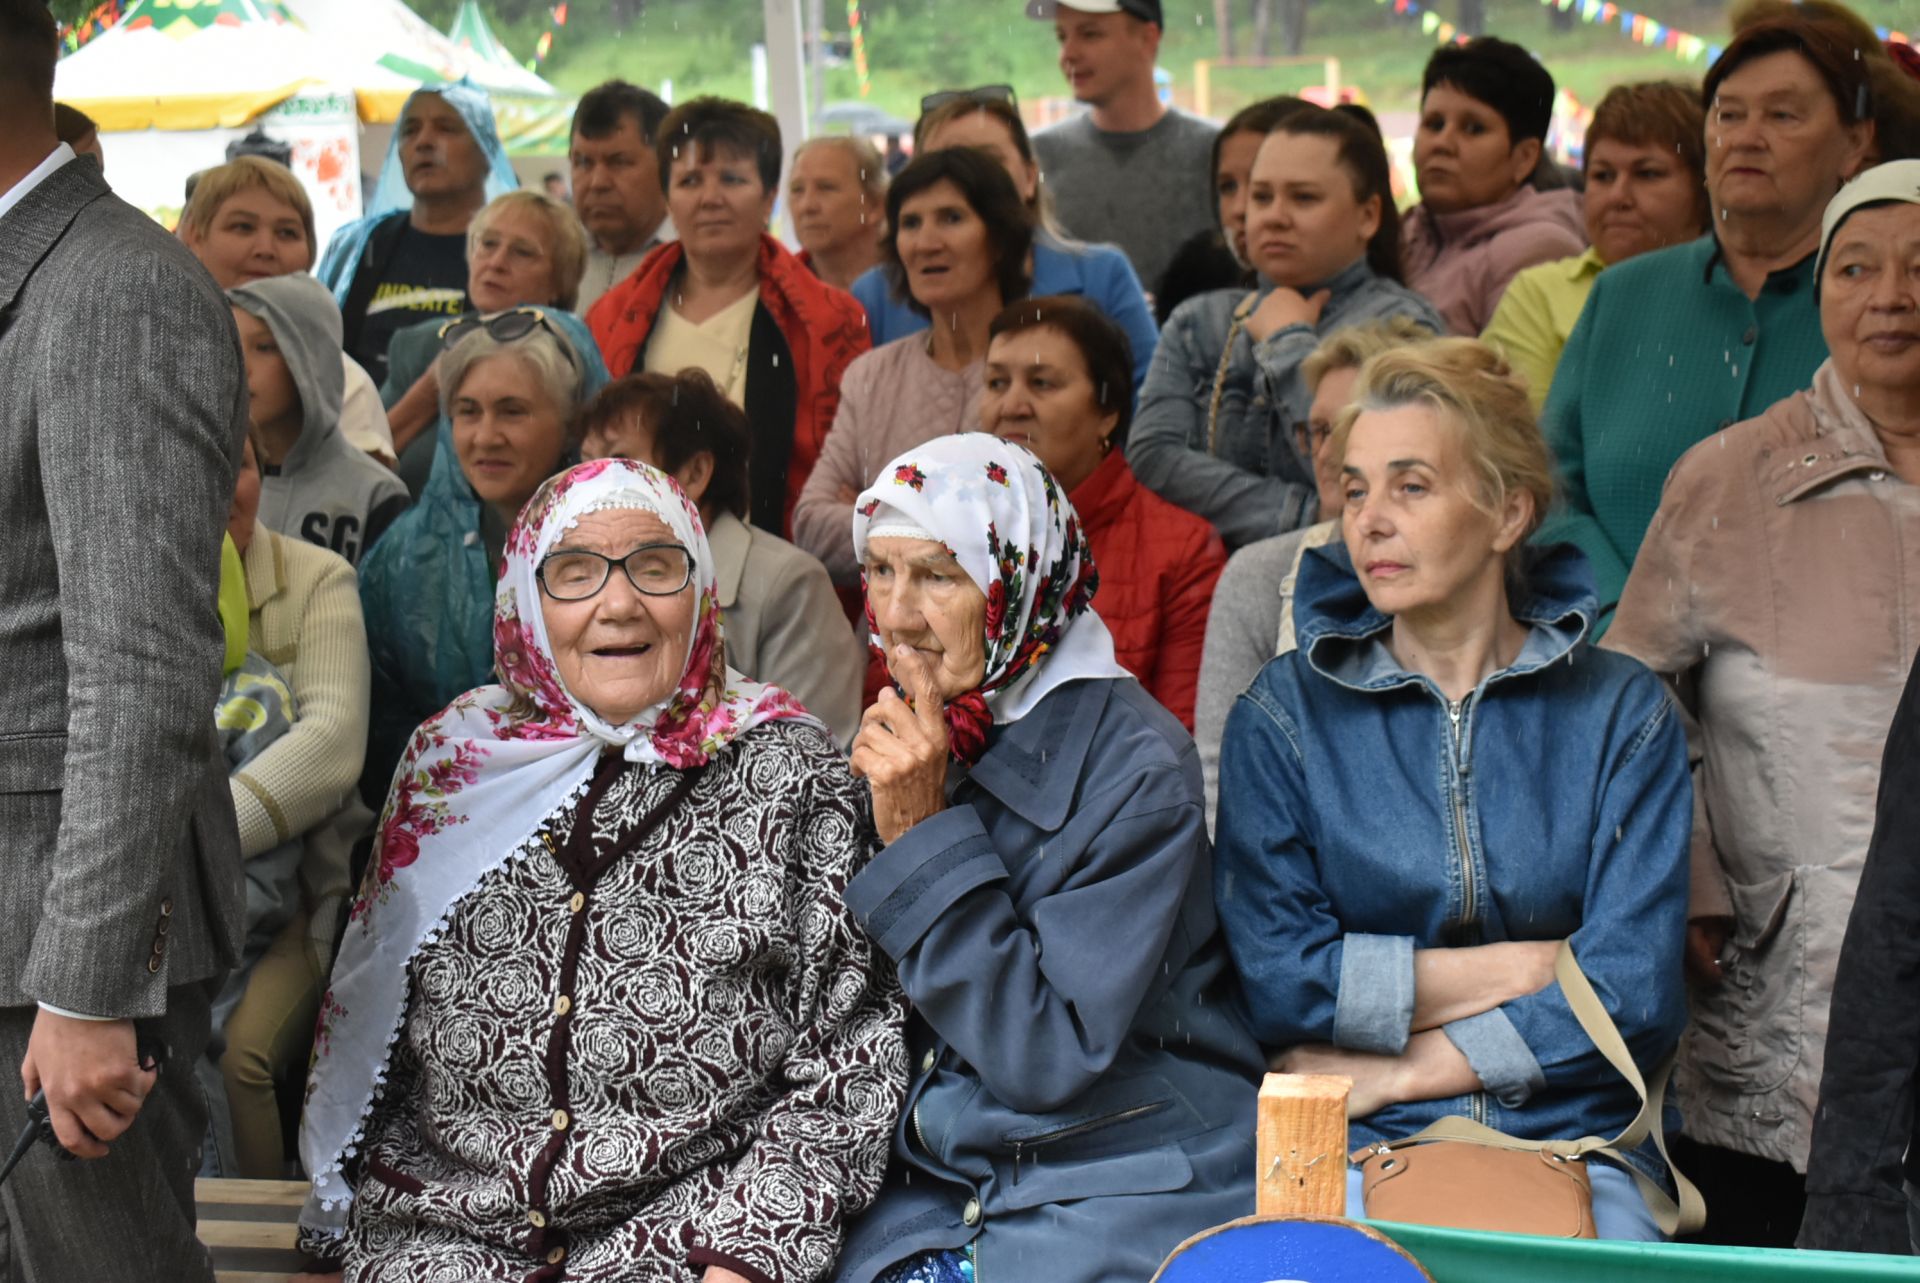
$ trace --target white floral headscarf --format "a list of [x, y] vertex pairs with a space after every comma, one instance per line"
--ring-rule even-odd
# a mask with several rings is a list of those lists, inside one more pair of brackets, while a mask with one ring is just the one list
[[[411, 959], [438, 934], [455, 902], [495, 868], [531, 848], [542, 821], [586, 788], [604, 751], [618, 750], [632, 763], [661, 770], [698, 767], [757, 724], [809, 716], [793, 697], [776, 687], [752, 683], [726, 667], [713, 559], [696, 509], [669, 475], [623, 459], [580, 465], [547, 482], [526, 505], [510, 534], [496, 595], [495, 662], [500, 683], [467, 693], [416, 732], [393, 782], [368, 874], [354, 906], [320, 1016], [301, 1138], [301, 1155], [314, 1183], [301, 1223], [325, 1235], [343, 1233], [352, 1193], [341, 1172], [355, 1150], [405, 1015]], [[697, 600], [686, 667], [676, 688], [631, 721], [617, 727], [603, 720], [567, 690], [555, 667], [538, 596], [537, 567], [560, 538], [589, 512], [621, 509], [651, 511], [692, 555]]]
[[[856, 501], [852, 532], [857, 556], [864, 562], [869, 538], [892, 529], [926, 535], [943, 543], [986, 598], [985, 673], [980, 688], [947, 703], [946, 717], [953, 756], [971, 764], [983, 749], [986, 725], [1015, 722], [1052, 690], [1072, 680], [1130, 676], [1116, 661], [1111, 635], [1092, 607], [1099, 580], [1079, 517], [1053, 477], [1031, 452], [987, 433], [942, 436], [900, 455]], [[875, 649], [882, 648], [869, 605], [868, 620]]]

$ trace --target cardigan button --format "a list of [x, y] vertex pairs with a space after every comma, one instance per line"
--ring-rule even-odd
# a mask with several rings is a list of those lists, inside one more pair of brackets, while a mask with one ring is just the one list
[[970, 1198], [964, 1206], [962, 1216], [963, 1223], [970, 1228], [977, 1225], [981, 1217], [981, 1207], [978, 1198]]
[[559, 1131], [565, 1131], [570, 1124], [571, 1119], [567, 1111], [556, 1109], [551, 1116], [551, 1123], [554, 1130]]
[[554, 1013], [558, 1016], [566, 1016], [572, 1008], [570, 997], [562, 995], [555, 1000], [554, 1007]]
[[545, 1259], [548, 1264], [558, 1265], [566, 1258], [566, 1249], [562, 1247], [556, 1247], [547, 1252]]
[[579, 892], [575, 892], [569, 901], [569, 907], [570, 911], [577, 914], [582, 911], [585, 905], [585, 897], [583, 893]]
[[545, 1228], [548, 1222], [544, 1213], [537, 1209], [530, 1209], [528, 1213], [528, 1222], [536, 1228]]
[[1743, 334], [1741, 340], [1743, 344], [1749, 346], [1753, 345], [1757, 338], [1757, 326], [1750, 325]]

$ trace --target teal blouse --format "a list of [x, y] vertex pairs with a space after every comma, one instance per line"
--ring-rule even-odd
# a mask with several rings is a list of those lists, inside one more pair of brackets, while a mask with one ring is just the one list
[[1668, 473], [1684, 452], [1716, 431], [1758, 415], [1779, 400], [1806, 387], [1828, 353], [1814, 296], [1814, 255], [1770, 275], [1756, 299], [1749, 299], [1729, 274], [1711, 233], [1691, 243], [1633, 257], [1600, 274], [1559, 361], [1541, 421], [1556, 460], [1562, 501], [1536, 538], [1539, 542], [1569, 541], [1585, 551], [1594, 572], [1605, 627], [1660, 499]]

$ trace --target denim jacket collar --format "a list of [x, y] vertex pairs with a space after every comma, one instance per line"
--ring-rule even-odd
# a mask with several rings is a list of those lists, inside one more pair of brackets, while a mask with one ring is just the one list
[[1073, 681], [1051, 692], [1032, 712], [1014, 723], [994, 729], [986, 752], [964, 776], [1039, 829], [1050, 831], [1063, 827], [1074, 800], [1075, 787], [1113, 684], [1110, 680]]
[[[1300, 288], [1299, 293], [1309, 297], [1321, 289], [1327, 289], [1331, 295], [1325, 312], [1334, 311], [1346, 299], [1367, 286], [1375, 277], [1364, 254], [1323, 282]], [[1259, 278], [1255, 296], [1262, 300], [1278, 286], [1263, 274]]]
[[[1296, 585], [1296, 624], [1300, 651], [1314, 671], [1339, 684], [1359, 691], [1382, 691], [1412, 684], [1432, 685], [1425, 676], [1405, 670], [1391, 657], [1384, 640], [1393, 620], [1372, 606], [1360, 584], [1344, 543], [1337, 541], [1304, 552]], [[1591, 573], [1584, 555], [1568, 544], [1526, 549], [1528, 559], [1523, 586], [1510, 592], [1510, 606], [1517, 621], [1529, 627], [1529, 635], [1514, 663], [1487, 678], [1483, 685], [1536, 671], [1569, 655], [1589, 635], [1597, 610]]]

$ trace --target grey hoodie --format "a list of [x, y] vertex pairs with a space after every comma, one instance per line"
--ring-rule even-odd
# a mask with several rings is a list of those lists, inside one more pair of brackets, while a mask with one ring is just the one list
[[299, 273], [255, 281], [227, 291], [231, 303], [267, 324], [286, 362], [302, 405], [302, 433], [280, 467], [264, 470], [258, 521], [283, 535], [331, 549], [356, 565], [392, 520], [408, 506], [408, 492], [398, 476], [346, 440], [338, 429], [344, 393], [341, 314], [329, 291], [310, 275]]

